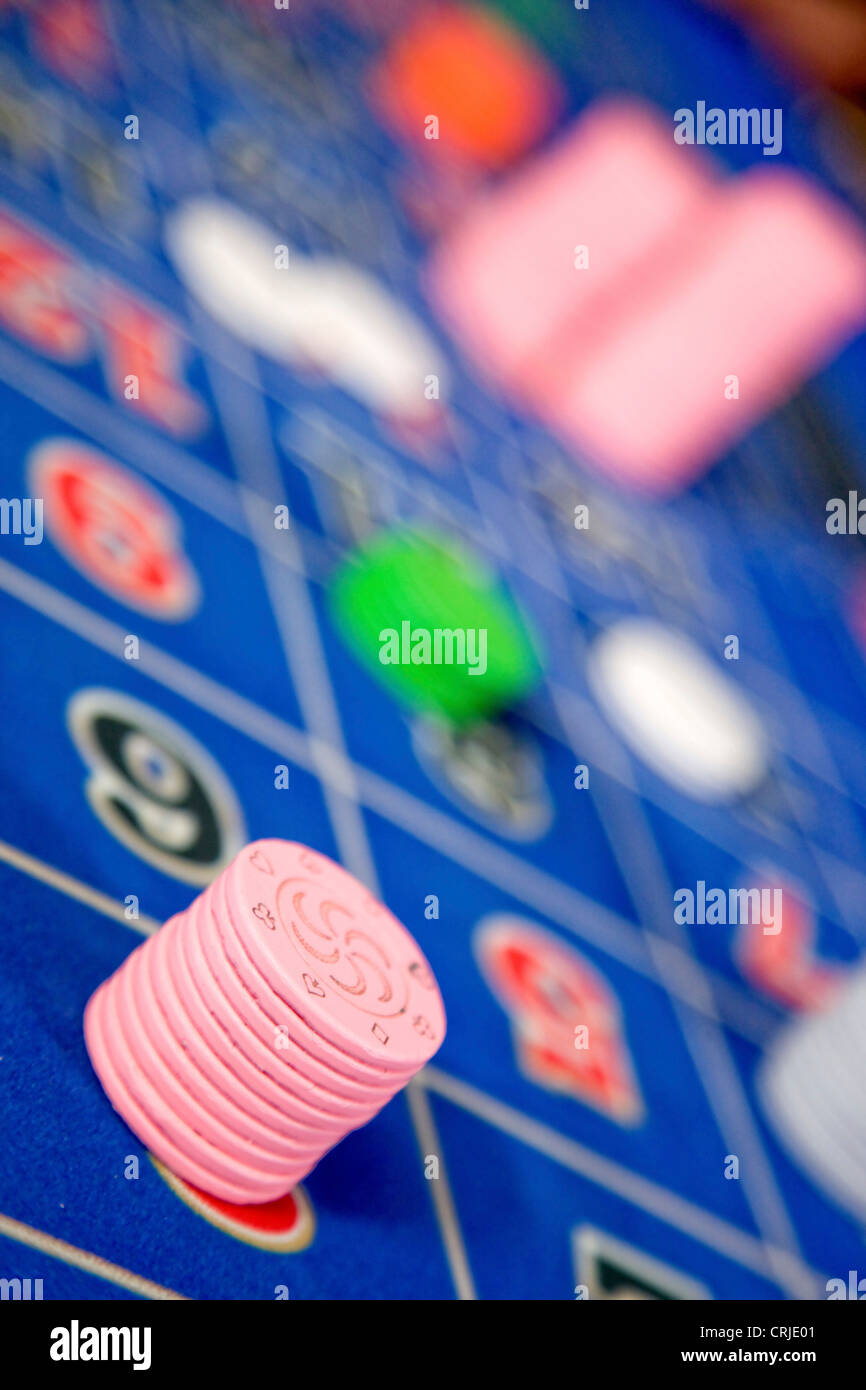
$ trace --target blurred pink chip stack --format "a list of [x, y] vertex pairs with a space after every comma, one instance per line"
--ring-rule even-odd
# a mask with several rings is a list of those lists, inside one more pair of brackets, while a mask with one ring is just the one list
[[373, 1117], [436, 1052], [445, 1034], [444, 1006], [434, 976], [410, 933], [358, 881], [329, 859], [299, 844], [266, 839], [248, 846], [192, 904], [145, 941], [92, 996], [85, 1012], [85, 1037], [91, 1061], [113, 1106], [152, 1153], [182, 1178], [216, 1197], [235, 1203], [268, 1202], [293, 1188], [341, 1138]]
[[792, 169], [756, 168], [727, 179], [702, 151], [676, 143], [672, 117], [639, 100], [608, 97], [594, 103], [548, 147], [476, 201], [436, 247], [426, 278], [432, 302], [468, 357], [515, 405], [537, 415], [563, 442], [623, 487], [668, 496], [689, 486], [729, 448], [841, 349], [866, 324], [866, 242], [854, 217], [812, 180]]

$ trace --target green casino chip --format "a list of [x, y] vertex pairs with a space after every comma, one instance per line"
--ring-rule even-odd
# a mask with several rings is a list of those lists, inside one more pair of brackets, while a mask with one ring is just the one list
[[335, 575], [330, 592], [331, 610], [338, 630], [359, 659], [405, 704], [444, 716], [455, 723], [467, 723], [515, 703], [532, 689], [541, 671], [536, 646], [513, 600], [493, 572], [450, 538], [425, 530], [401, 527], [381, 532], [357, 550]]

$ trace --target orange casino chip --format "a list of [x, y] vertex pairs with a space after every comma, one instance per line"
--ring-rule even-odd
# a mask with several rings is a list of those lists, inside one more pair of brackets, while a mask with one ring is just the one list
[[[560, 88], [555, 73], [534, 48], [510, 25], [479, 8], [458, 8], [449, 5], [428, 8], [400, 34], [371, 75], [370, 96], [382, 119], [399, 137], [412, 143], [419, 141], [433, 154], [444, 152], [461, 161], [492, 170], [503, 168], [529, 149], [549, 130], [560, 109]], [[432, 135], [431, 117], [439, 124], [436, 136]]]

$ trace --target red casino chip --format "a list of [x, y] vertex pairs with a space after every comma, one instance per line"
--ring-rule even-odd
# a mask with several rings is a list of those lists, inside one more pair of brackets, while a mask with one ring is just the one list
[[34, 496], [43, 498], [45, 527], [64, 556], [90, 580], [120, 602], [163, 621], [177, 621], [189, 617], [199, 602], [199, 584], [183, 550], [179, 520], [165, 500], [141, 479], [101, 453], [73, 439], [51, 439], [40, 445], [30, 456], [30, 485]]

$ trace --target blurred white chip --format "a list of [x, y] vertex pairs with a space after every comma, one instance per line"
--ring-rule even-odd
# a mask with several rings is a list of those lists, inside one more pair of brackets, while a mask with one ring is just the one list
[[757, 1087], [766, 1111], [787, 1148], [813, 1180], [862, 1224], [866, 1219], [866, 971], [861, 965], [853, 971], [832, 999], [816, 1012], [792, 1019], [776, 1035], [757, 1074]]
[[769, 752], [765, 731], [753, 708], [728, 676], [717, 668], [689, 638], [653, 619], [629, 618], [616, 623], [597, 638], [590, 650], [587, 673], [592, 692], [609, 721], [636, 754], [661, 777], [682, 792], [704, 802], [726, 801], [751, 792], [767, 773]]
[[374, 409], [398, 416], [420, 416], [430, 407], [424, 393], [426, 378], [436, 376], [441, 396], [445, 386], [445, 368], [437, 347], [419, 320], [368, 273], [342, 260], [320, 257], [310, 262], [310, 273], [315, 277], [316, 313], [302, 347], [307, 355], [319, 364], [335, 382]]
[[180, 206], [168, 219], [164, 231], [166, 249], [182, 282], [211, 316], [245, 342], [264, 353], [280, 358], [293, 353], [313, 318], [313, 291], [298, 253], [290, 253], [291, 271], [276, 269], [275, 254], [281, 239], [264, 225], [222, 200], [198, 197]]
[[446, 370], [438, 348], [418, 318], [366, 271], [334, 256], [309, 257], [290, 247], [288, 268], [277, 268], [277, 247], [285, 244], [277, 233], [223, 200], [199, 197], [182, 205], [169, 218], [164, 232], [167, 251], [181, 280], [211, 316], [256, 350], [281, 360], [314, 366], [372, 410], [396, 417], [422, 419], [434, 409], [424, 392], [429, 379], [436, 377], [439, 397], [444, 394]]

